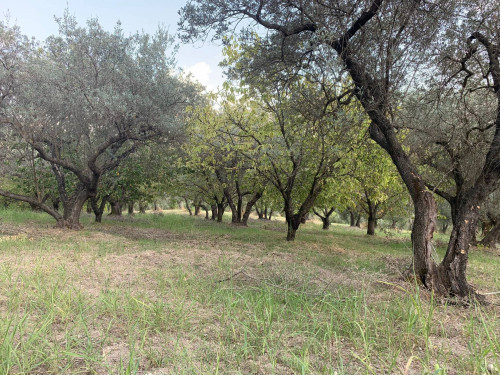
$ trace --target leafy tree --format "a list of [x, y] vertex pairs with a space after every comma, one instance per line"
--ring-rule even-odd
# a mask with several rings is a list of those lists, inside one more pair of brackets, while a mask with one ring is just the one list
[[284, 84], [280, 80], [254, 83], [250, 88], [241, 92], [242, 99], [235, 99], [235, 106], [240, 109], [239, 116], [233, 118], [232, 122], [238, 137], [250, 139], [253, 143], [252, 151], [239, 150], [247, 159], [253, 161], [255, 170], [278, 191], [282, 198], [284, 212], [288, 227], [287, 240], [294, 240], [296, 232], [303, 220], [312, 208], [317, 197], [323, 189], [328, 179], [333, 177], [338, 171], [339, 161], [349, 153], [351, 138], [350, 130], [356, 124], [361, 124], [361, 117], [353, 108], [349, 109], [340, 101], [344, 96], [342, 85], [330, 85], [322, 81], [296, 76]]
[[[209, 2], [199, 0], [188, 3], [182, 10], [180, 26], [188, 40], [215, 30], [215, 37], [223, 36], [244, 18], [251, 20], [241, 28], [243, 38], [250, 44], [255, 43], [254, 29], [255, 25], [268, 31], [259, 61], [258, 69], [275, 69], [272, 64], [277, 60], [309, 70], [321, 68], [330, 52], [336, 53], [339, 61], [352, 79], [357, 97], [370, 119], [370, 136], [389, 154], [408, 190], [414, 206], [415, 214], [412, 233], [413, 261], [412, 269], [422, 284], [444, 295], [467, 297], [475, 293], [466, 278], [469, 243], [477, 221], [480, 205], [496, 187], [500, 176], [500, 105], [500, 67], [497, 39], [498, 1], [478, 4], [467, 2], [443, 0], [428, 2], [397, 0], [386, 0], [310, 2], [275, 0], [267, 1], [217, 0]], [[437, 217], [437, 206], [432, 192], [428, 190], [426, 182], [398, 136], [400, 129], [411, 128], [411, 119], [401, 116], [406, 93], [420, 83], [422, 90], [430, 86], [422, 84], [433, 75], [443, 77], [446, 89], [481, 90], [484, 98], [491, 98], [493, 110], [484, 113], [494, 129], [484, 146], [485, 156], [480, 164], [477, 177], [470, 188], [464, 189], [457, 195], [456, 220], [445, 257], [439, 265], [432, 258], [432, 239]], [[443, 60], [441, 52], [447, 53], [449, 58]], [[446, 34], [447, 28], [456, 32]]]
[[367, 235], [375, 235], [375, 227], [378, 220], [384, 218], [390, 211], [402, 211], [405, 200], [406, 193], [400, 177], [394, 165], [386, 153], [375, 145], [373, 141], [367, 140], [366, 144], [357, 151], [355, 161], [356, 165], [353, 177], [355, 181], [355, 190], [358, 193], [357, 204], [365, 213], [367, 218]]
[[204, 169], [206, 173], [210, 173], [219, 184], [226, 201], [232, 212], [232, 223], [246, 225], [253, 207], [262, 195], [266, 183], [256, 174], [251, 161], [244, 157], [243, 153], [248, 152], [254, 145], [248, 138], [240, 137], [232, 121], [237, 115], [239, 108], [231, 104], [226, 98], [224, 94], [220, 93], [219, 110], [213, 109], [217, 103], [212, 103], [206, 106], [195, 109], [191, 112], [189, 130], [190, 138], [185, 150], [189, 157], [188, 166], [194, 169]]
[[[153, 36], [143, 34], [125, 36], [118, 23], [113, 32], [104, 31], [96, 19], [88, 20], [86, 27], [79, 27], [73, 17], [66, 14], [59, 20], [59, 35], [49, 37], [43, 46], [29, 56], [16, 78], [20, 84], [15, 87], [15, 93], [3, 111], [2, 120], [17, 136], [36, 150], [37, 156], [49, 163], [58, 185], [59, 195], [64, 207], [63, 215], [30, 197], [0, 190], [0, 194], [35, 204], [54, 217], [60, 227], [80, 228], [79, 219], [81, 209], [86, 200], [96, 196], [102, 176], [114, 170], [149, 139], [160, 137], [171, 139], [179, 135], [185, 106], [196, 97], [196, 87], [175, 75], [173, 59], [167, 56], [167, 50], [172, 46], [172, 39], [162, 28]], [[77, 182], [73, 190], [68, 188], [68, 175], [74, 176]], [[12, 43], [16, 46], [21, 43], [19, 38]], [[8, 47], [7, 52], [15, 47]]]

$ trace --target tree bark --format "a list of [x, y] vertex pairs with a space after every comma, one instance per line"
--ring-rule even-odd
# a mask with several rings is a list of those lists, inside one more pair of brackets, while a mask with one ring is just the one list
[[356, 225], [356, 217], [354, 212], [350, 210], [349, 212], [350, 216], [350, 225], [351, 227], [355, 227]]
[[225, 210], [225, 206], [224, 203], [217, 203], [217, 222], [221, 223], [223, 219], [223, 215]]
[[198, 207], [201, 207], [204, 211], [205, 209], [205, 219], [208, 220], [210, 219], [208, 206], [204, 204], [203, 204]]
[[192, 216], [193, 214], [191, 209], [189, 203], [188, 199], [185, 196], [184, 198], [185, 206], [189, 213], [189, 216]]
[[129, 202], [128, 203], [128, 215], [133, 215], [134, 213], [134, 203], [135, 202], [131, 201]]
[[374, 216], [370, 215], [368, 216], [367, 229], [367, 235], [374, 235], [375, 233], [375, 226], [376, 220], [372, 217]]
[[485, 247], [492, 248], [496, 248], [496, 244], [500, 233], [500, 219], [499, 222], [488, 231], [484, 237], [479, 243]]
[[357, 214], [356, 217], [354, 226], [360, 228], [361, 226], [361, 214]]
[[211, 220], [216, 220], [218, 215], [217, 209], [217, 205], [216, 204], [212, 204], [211, 207], [212, 217], [211, 215]]
[[122, 206], [121, 202], [114, 200], [110, 200], [109, 202], [111, 207], [111, 211], [109, 215], [112, 216], [121, 216], [122, 214]]
[[253, 207], [256, 203], [262, 196], [262, 192], [256, 192], [249, 201], [248, 201], [243, 214], [242, 220], [242, 224], [246, 226], [248, 225], [249, 216], [250, 216]]
[[442, 262], [439, 267], [440, 275], [440, 285], [442, 293], [462, 297], [469, 297], [472, 295], [478, 297], [473, 289], [467, 281], [466, 272], [468, 257], [468, 251], [473, 233], [476, 229], [477, 225], [479, 206], [474, 198], [464, 199], [460, 200], [457, 208], [456, 223], [452, 230], [446, 254]]
[[81, 229], [82, 227], [79, 221], [82, 209], [85, 203], [90, 196], [90, 195], [87, 189], [79, 184], [78, 184], [76, 192], [68, 199], [65, 201], [63, 201], [64, 209], [64, 226], [71, 229]]
[[291, 215], [291, 217], [287, 217], [287, 241], [294, 241], [295, 239], [296, 233], [300, 225], [300, 217], [297, 215]]
[[146, 208], [147, 204], [141, 201], [139, 201], [139, 213], [144, 214], [146, 213]]
[[329, 208], [331, 209], [324, 208], [322, 213], [317, 212], [319, 211], [313, 210], [313, 211], [322, 221], [324, 230], [328, 230], [330, 226], [330, 217], [333, 212], [334, 212], [335, 208], [333, 207]]
[[98, 204], [97, 197], [91, 197], [90, 200], [91, 206], [95, 216], [95, 222], [101, 223], [102, 222], [102, 218], [109, 195], [106, 195], [101, 198], [101, 201], [99, 205]]

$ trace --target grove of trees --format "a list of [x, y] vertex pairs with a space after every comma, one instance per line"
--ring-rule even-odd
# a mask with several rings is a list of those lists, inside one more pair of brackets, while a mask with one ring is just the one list
[[[25, 37], [18, 27], [0, 22], [0, 196], [26, 203], [51, 215], [60, 228], [80, 229], [80, 214], [86, 202], [99, 223], [108, 204], [116, 215], [128, 204], [130, 214], [138, 202], [141, 210], [162, 195], [182, 201], [191, 214], [205, 210], [205, 217], [221, 222], [225, 211], [231, 211], [231, 225], [247, 225], [254, 209], [260, 219], [283, 216], [287, 225], [287, 240], [293, 241], [300, 226], [314, 213], [328, 230], [332, 215], [350, 215], [351, 225], [364, 216], [368, 235], [374, 235], [378, 221], [388, 217], [392, 223], [411, 221], [413, 261], [408, 270], [425, 287], [445, 296], [480, 297], [466, 279], [470, 245], [495, 246], [500, 232], [499, 192], [500, 162], [500, 1], [404, 0], [309, 1], [293, 0], [190, 0], [180, 11], [180, 38], [187, 43], [209, 36], [224, 43], [227, 83], [215, 93], [208, 93], [175, 68], [173, 49], [174, 38], [161, 28], [153, 35], [138, 33], [126, 36], [119, 23], [112, 32], [104, 30], [95, 18], [82, 27], [67, 12], [57, 20], [60, 32], [41, 43]], [[440, 263], [433, 258], [433, 235], [439, 222], [444, 231], [451, 222], [451, 231], [446, 253]]]

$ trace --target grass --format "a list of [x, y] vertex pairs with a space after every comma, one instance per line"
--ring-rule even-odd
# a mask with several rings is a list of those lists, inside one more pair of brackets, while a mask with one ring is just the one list
[[[500, 321], [498, 304], [465, 308], [450, 304], [399, 278], [399, 272], [410, 263], [411, 249], [407, 234], [369, 236], [339, 224], [324, 232], [317, 224], [309, 223], [299, 230], [295, 243], [287, 243], [284, 224], [278, 221], [266, 222], [252, 221], [247, 229], [173, 213], [138, 215], [96, 224], [88, 217], [83, 218], [84, 229], [76, 233], [51, 228], [52, 222], [44, 214], [5, 210], [0, 212], [0, 374], [385, 374], [488, 374], [488, 366], [500, 369]], [[499, 254], [479, 249], [470, 253], [469, 280], [483, 292], [500, 291]]]

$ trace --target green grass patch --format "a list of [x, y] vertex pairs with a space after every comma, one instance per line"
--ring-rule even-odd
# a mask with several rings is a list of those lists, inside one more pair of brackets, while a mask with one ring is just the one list
[[[486, 374], [489, 366], [500, 367], [500, 319], [498, 305], [462, 307], [440, 300], [417, 286], [400, 280], [398, 273], [411, 263], [411, 248], [407, 233], [382, 233], [369, 237], [362, 231], [335, 224], [326, 232], [318, 224], [308, 223], [300, 229], [295, 243], [287, 243], [284, 222], [252, 221], [248, 227], [237, 227], [225, 222], [220, 224], [181, 214], [141, 215], [119, 219], [104, 218], [103, 224], [93, 224], [91, 215], [83, 217], [85, 228], [77, 233], [52, 228], [50, 218], [43, 214], [2, 210], [0, 214], [0, 230], [7, 232], [0, 237], [0, 374], [250, 374], [406, 374]], [[493, 252], [475, 250], [470, 253], [469, 280], [484, 292], [500, 290], [499, 274], [500, 258]]]

